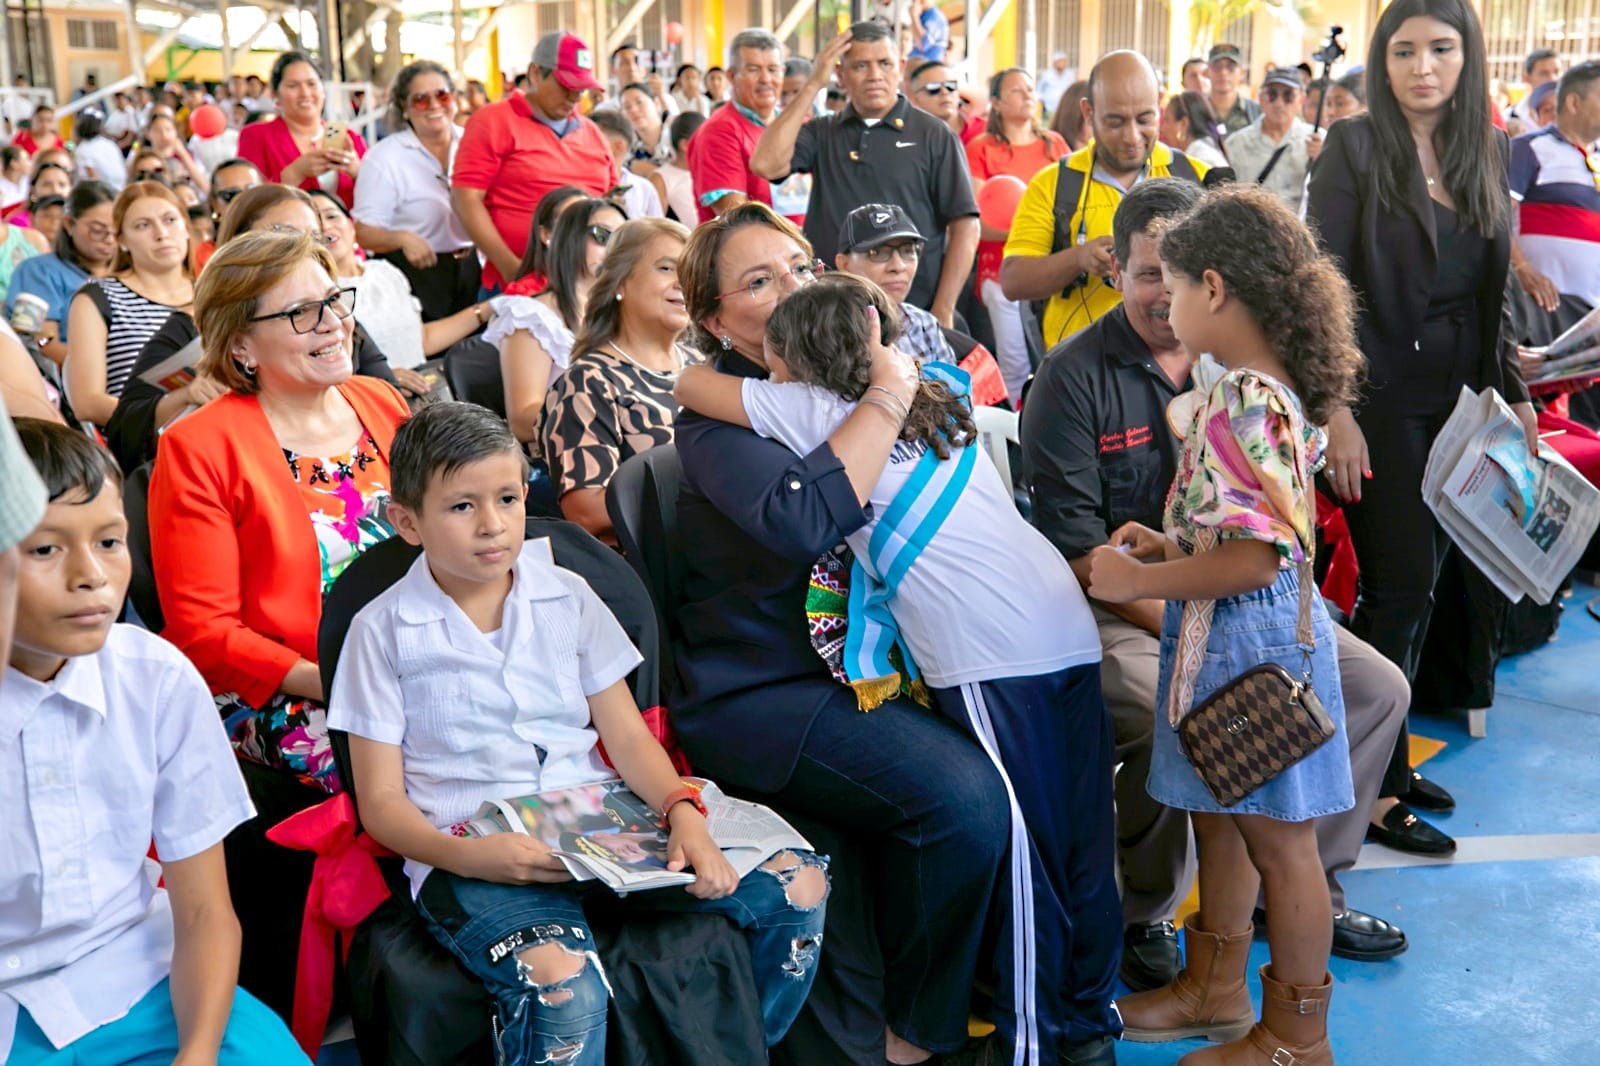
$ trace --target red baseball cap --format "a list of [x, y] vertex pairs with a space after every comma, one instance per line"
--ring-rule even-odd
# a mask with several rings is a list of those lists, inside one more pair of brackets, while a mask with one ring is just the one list
[[570, 91], [578, 91], [604, 88], [593, 72], [594, 64], [592, 49], [576, 35], [560, 31], [545, 34], [537, 43], [531, 59], [532, 64], [551, 73], [562, 86]]

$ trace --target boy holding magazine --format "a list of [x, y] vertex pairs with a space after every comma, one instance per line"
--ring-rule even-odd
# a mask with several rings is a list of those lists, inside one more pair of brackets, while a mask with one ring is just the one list
[[[685, 893], [664, 889], [627, 896], [628, 906], [721, 913], [739, 924], [748, 937], [768, 1045], [781, 1039], [810, 991], [828, 884], [823, 860], [808, 852], [781, 850], [741, 881], [710, 836], [697, 791], [684, 785], [638, 712], [625, 678], [642, 660], [609, 610], [581, 577], [554, 564], [547, 540], [523, 542], [527, 462], [505, 423], [484, 409], [461, 402], [427, 406], [399, 430], [392, 447], [390, 520], [403, 539], [424, 549], [405, 577], [365, 607], [352, 623], [330, 698], [329, 725], [348, 732], [363, 822], [374, 838], [405, 857], [415, 900], [430, 929], [495, 996], [504, 1063], [563, 1062], [578, 1066], [604, 1063], [607, 986], [582, 909], [584, 892], [547, 845], [517, 832], [462, 838], [445, 832], [489, 801], [590, 784], [617, 777], [658, 812], [670, 832], [668, 869], [695, 871]], [[613, 775], [595, 750], [601, 739], [617, 771]]]

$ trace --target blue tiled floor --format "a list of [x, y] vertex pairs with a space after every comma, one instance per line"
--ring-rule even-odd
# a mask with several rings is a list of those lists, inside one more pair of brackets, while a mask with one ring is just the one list
[[[1340, 1066], [1532, 1066], [1536, 1064], [1600, 1064], [1600, 1003], [1592, 993], [1600, 976], [1600, 856], [1385, 869], [1357, 869], [1343, 879], [1351, 905], [1396, 921], [1406, 930], [1412, 947], [1405, 955], [1386, 963], [1362, 964], [1334, 959], [1331, 968], [1337, 983], [1331, 1018], [1334, 1050]], [[1581, 609], [1596, 590], [1579, 589], [1555, 643], [1502, 664], [1486, 739], [1470, 739], [1464, 720], [1421, 718], [1412, 723], [1416, 732], [1448, 742], [1446, 749], [1427, 763], [1428, 774], [1455, 792], [1459, 810], [1436, 821], [1457, 838], [1600, 833], [1600, 626]], [[1167, 1066], [1200, 1043], [1118, 1046], [1122, 1066]], [[1260, 997], [1253, 969], [1268, 960], [1265, 944], [1256, 944], [1252, 958], [1252, 992]]]
[[[1337, 985], [1330, 1028], [1340, 1066], [1600, 1066], [1600, 886], [1600, 856], [1356, 870], [1344, 878], [1350, 905], [1401, 923], [1412, 945], [1406, 954], [1387, 963], [1361, 964], [1334, 959], [1331, 966]], [[1583, 586], [1574, 597], [1555, 643], [1502, 664], [1486, 739], [1470, 739], [1464, 720], [1421, 718], [1412, 724], [1416, 732], [1447, 742], [1447, 748], [1428, 763], [1428, 774], [1453, 790], [1461, 805], [1455, 814], [1437, 817], [1438, 825], [1459, 838], [1600, 833], [1600, 625], [1581, 609], [1597, 590]], [[1122, 1066], [1168, 1066], [1200, 1043], [1118, 1045]], [[352, 1042], [324, 1048], [317, 1066], [359, 1066]], [[1257, 943], [1252, 954], [1252, 993], [1260, 1001], [1254, 969], [1268, 960], [1265, 944]]]

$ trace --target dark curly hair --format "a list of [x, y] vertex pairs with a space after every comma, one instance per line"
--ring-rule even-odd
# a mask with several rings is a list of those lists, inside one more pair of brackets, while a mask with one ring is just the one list
[[1291, 383], [1312, 422], [1322, 426], [1337, 409], [1354, 401], [1366, 364], [1355, 338], [1355, 301], [1347, 281], [1331, 260], [1323, 255], [1310, 231], [1274, 194], [1254, 184], [1235, 183], [1208, 192], [1193, 209], [1164, 227], [1159, 252], [1168, 269], [1198, 280], [1208, 269], [1221, 276], [1229, 294], [1242, 302], [1266, 336], [1292, 378]]
[[[871, 351], [868, 344], [866, 309], [875, 307], [880, 318], [880, 343], [891, 345], [901, 332], [901, 317], [890, 298], [872, 281], [846, 273], [826, 274], [779, 303], [768, 322], [765, 338], [798, 381], [815, 385], [850, 401], [860, 401], [871, 382]], [[924, 442], [941, 460], [949, 457], [951, 443], [959, 445], [974, 440], [977, 432], [969, 407], [941, 382], [921, 382], [900, 435], [902, 440]]]

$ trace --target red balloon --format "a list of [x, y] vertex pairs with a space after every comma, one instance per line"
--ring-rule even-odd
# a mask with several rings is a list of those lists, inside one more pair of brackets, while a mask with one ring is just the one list
[[1022, 180], [1012, 175], [999, 175], [986, 180], [977, 195], [980, 219], [985, 226], [997, 230], [1009, 230], [1026, 186]]
[[665, 35], [666, 43], [670, 46], [674, 46], [678, 44], [683, 40], [684, 34], [684, 28], [681, 22], [675, 21], [668, 21], [665, 26]]
[[189, 117], [190, 132], [203, 139], [209, 139], [221, 135], [227, 128], [227, 121], [220, 108], [212, 104], [204, 104], [194, 110]]

